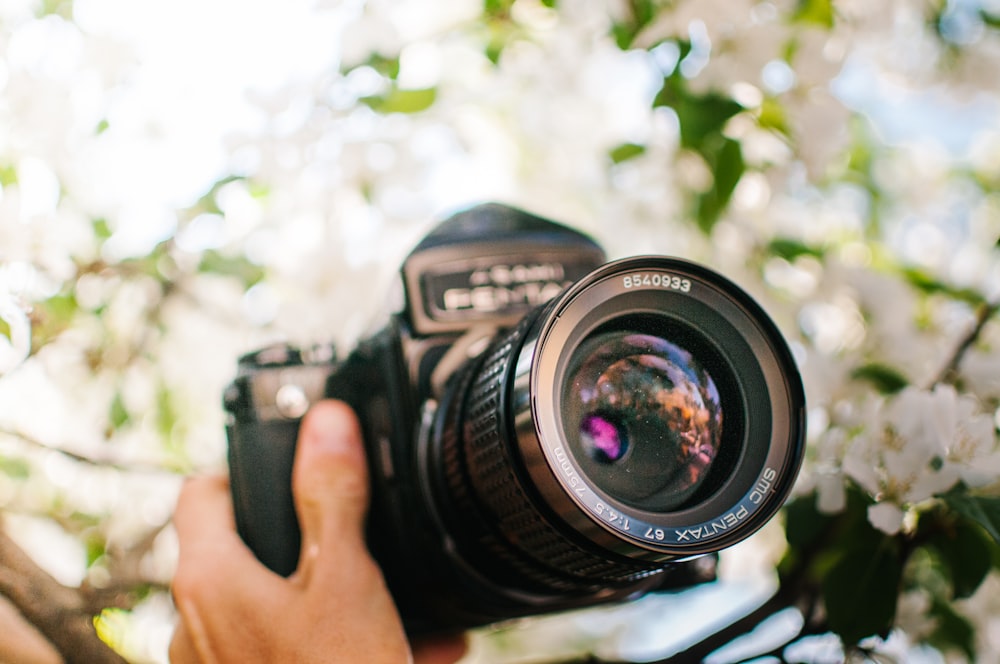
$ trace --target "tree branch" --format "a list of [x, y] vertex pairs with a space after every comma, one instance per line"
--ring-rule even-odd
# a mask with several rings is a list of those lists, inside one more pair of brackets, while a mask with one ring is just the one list
[[0, 662], [15, 662], [19, 664], [64, 664], [64, 660], [48, 640], [35, 629], [5, 597], [0, 596]]
[[977, 309], [975, 323], [966, 335], [961, 339], [947, 362], [937, 375], [932, 385], [954, 382], [958, 374], [959, 367], [964, 356], [981, 335], [987, 323], [1000, 309], [1000, 303], [983, 303]]
[[93, 619], [79, 590], [62, 585], [36, 564], [7, 534], [0, 530], [0, 593], [9, 599], [27, 621], [34, 626], [59, 652], [68, 664], [126, 664], [126, 661], [99, 639], [94, 628]]
[[110, 584], [97, 587], [85, 582], [79, 589], [80, 595], [91, 613], [97, 613], [108, 607], [131, 609], [138, 602], [137, 590], [169, 592], [170, 586], [169, 581], [152, 579], [142, 568], [142, 561], [154, 546], [155, 540], [171, 522], [168, 521], [156, 528], [151, 529], [138, 541], [126, 547], [109, 547], [106, 553], [109, 560], [107, 567], [110, 574]]
[[753, 611], [722, 629], [706, 637], [700, 641], [656, 664], [697, 664], [704, 661], [706, 657], [715, 651], [739, 638], [748, 634], [769, 618], [790, 607], [794, 607], [799, 599], [794, 592], [785, 587], [781, 587], [778, 591], [763, 604]]
[[156, 475], [183, 475], [184, 471], [180, 469], [173, 469], [166, 466], [153, 463], [122, 461], [110, 457], [102, 458], [92, 457], [69, 451], [59, 446], [48, 444], [22, 431], [0, 426], [0, 436], [12, 438], [20, 442], [27, 447], [45, 451], [56, 452], [75, 462], [94, 467], [111, 469], [131, 473], [140, 473]]

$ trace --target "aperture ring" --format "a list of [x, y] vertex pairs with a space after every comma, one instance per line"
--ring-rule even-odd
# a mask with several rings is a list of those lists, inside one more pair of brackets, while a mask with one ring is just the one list
[[551, 523], [551, 513], [538, 499], [533, 501], [520, 476], [525, 474], [522, 461], [515, 456], [513, 429], [505, 420], [504, 395], [511, 368], [534, 318], [529, 317], [490, 347], [475, 370], [475, 375], [469, 387], [463, 410], [462, 445], [469, 485], [486, 515], [495, 525], [498, 536], [491, 548], [515, 551], [520, 572], [547, 586], [564, 590], [570, 587], [580, 589], [601, 585], [630, 583], [658, 571], [662, 566], [616, 559], [606, 551], [595, 553], [582, 548]]

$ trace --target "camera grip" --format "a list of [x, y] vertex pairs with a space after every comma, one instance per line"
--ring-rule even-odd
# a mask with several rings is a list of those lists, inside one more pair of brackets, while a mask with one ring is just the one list
[[231, 488], [238, 532], [259, 560], [273, 571], [284, 576], [290, 575], [297, 567], [300, 547], [301, 535], [291, 490], [291, 478], [300, 420], [269, 421], [238, 421], [228, 427]]

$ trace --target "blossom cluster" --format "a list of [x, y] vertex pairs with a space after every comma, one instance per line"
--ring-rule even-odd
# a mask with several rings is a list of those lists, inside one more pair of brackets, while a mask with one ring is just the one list
[[[910, 387], [888, 400], [876, 400], [864, 418], [860, 433], [844, 446], [842, 465], [844, 474], [878, 500], [869, 509], [869, 518], [875, 526], [889, 534], [894, 534], [903, 528], [907, 509], [945, 493], [960, 483], [973, 489], [994, 484], [1000, 476], [1000, 447], [997, 440], [994, 416], [983, 411], [972, 395], [961, 395], [951, 385], [938, 385], [931, 391]], [[839, 498], [820, 498], [835, 503]]]

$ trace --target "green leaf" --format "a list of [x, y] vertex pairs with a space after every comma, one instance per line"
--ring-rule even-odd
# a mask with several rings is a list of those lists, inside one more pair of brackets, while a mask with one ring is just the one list
[[98, 240], [103, 241], [111, 237], [112, 231], [106, 218], [98, 218], [93, 220], [91, 222], [94, 235]]
[[505, 45], [502, 40], [493, 39], [489, 41], [485, 49], [484, 53], [487, 58], [494, 66], [498, 65]]
[[803, 570], [796, 572], [795, 568], [803, 564], [808, 566], [807, 574], [818, 583], [824, 578], [827, 570], [849, 549], [859, 546], [873, 548], [884, 539], [884, 534], [874, 529], [868, 520], [867, 513], [871, 500], [867, 495], [855, 487], [849, 485], [846, 489], [846, 504], [844, 510], [834, 515], [819, 512], [815, 493], [796, 498], [788, 502], [784, 509], [786, 538], [789, 546], [779, 566], [780, 574], [801, 574]]
[[84, 543], [86, 552], [87, 568], [91, 566], [107, 553], [107, 544], [105, 539], [97, 534], [96, 530], [87, 534], [90, 535], [84, 538]]
[[832, 0], [799, 0], [798, 5], [793, 15], [794, 21], [818, 26], [829, 29], [834, 26], [835, 15]]
[[898, 393], [909, 385], [909, 380], [900, 372], [894, 368], [878, 362], [871, 362], [855, 369], [850, 375], [854, 379], [870, 383], [878, 392], [889, 395]]
[[870, 636], [888, 634], [895, 617], [897, 600], [903, 569], [901, 560], [894, 542], [888, 538], [883, 537], [872, 546], [858, 546], [849, 550], [831, 566], [822, 582], [822, 590], [831, 630], [840, 636], [846, 646], [851, 646]]
[[624, 143], [612, 149], [609, 153], [613, 163], [618, 164], [641, 155], [646, 152], [646, 147], [642, 145], [631, 143]]
[[18, 176], [16, 168], [12, 163], [7, 165], [0, 165], [0, 187], [12, 185], [18, 183]]
[[711, 93], [699, 98], [690, 98], [677, 110], [681, 121], [681, 133], [682, 145], [700, 151], [708, 138], [721, 133], [729, 119], [744, 110], [742, 105], [727, 97]]
[[698, 153], [705, 161], [713, 175], [713, 183], [709, 190], [697, 196], [695, 203], [695, 213], [700, 228], [706, 233], [710, 232], [728, 204], [735, 189], [745, 170], [741, 143], [724, 135], [725, 124], [735, 115], [745, 110], [743, 106], [731, 98], [715, 92], [695, 94], [688, 89], [686, 79], [676, 72], [664, 78], [663, 84], [654, 101], [654, 106], [663, 106], [671, 108], [677, 116], [680, 128], [681, 146]]
[[112, 430], [118, 430], [130, 421], [130, 415], [124, 403], [123, 397], [120, 391], [117, 391], [109, 407], [108, 417], [110, 426]]
[[808, 245], [798, 240], [787, 238], [775, 238], [768, 245], [767, 253], [782, 258], [790, 262], [802, 256], [809, 256], [817, 258], [822, 258], [826, 255], [823, 249]]
[[377, 112], [385, 114], [396, 113], [416, 113], [427, 109], [435, 102], [437, 93], [436, 88], [416, 89], [405, 89], [393, 87], [385, 96], [363, 97], [361, 101]]
[[778, 100], [773, 97], [766, 97], [759, 108], [757, 119], [758, 124], [761, 128], [773, 130], [785, 136], [789, 136], [791, 132], [789, 126], [787, 115], [785, 108]]
[[957, 288], [944, 283], [927, 272], [918, 268], [906, 268], [901, 272], [910, 284], [927, 294], [943, 294], [949, 297], [975, 305], [981, 304], [985, 302], [983, 295], [974, 290], [966, 288]]
[[683, 78], [675, 74], [666, 78], [654, 102], [654, 107], [664, 106], [672, 108], [677, 115], [680, 127], [681, 146], [702, 153], [706, 142], [712, 137], [720, 135], [729, 119], [745, 109], [744, 107], [732, 99], [714, 92], [698, 95], [692, 94], [687, 88]]
[[214, 250], [207, 250], [202, 256], [198, 268], [198, 273], [211, 274], [233, 277], [240, 281], [245, 287], [250, 287], [263, 279], [266, 273], [264, 269], [243, 256], [229, 256]]
[[168, 444], [172, 444], [176, 426], [180, 418], [180, 414], [177, 409], [175, 396], [172, 392], [165, 384], [161, 384], [157, 392], [156, 399], [156, 414], [155, 418], [156, 428], [159, 433]]
[[79, 309], [74, 293], [60, 293], [36, 305], [33, 314], [32, 337], [32, 348], [40, 348], [69, 327]]
[[820, 513], [816, 507], [816, 497], [812, 494], [790, 500], [785, 506], [785, 524], [786, 538], [790, 547], [797, 548], [803, 548], [811, 545], [827, 532], [834, 520], [833, 516]]
[[23, 480], [29, 478], [31, 473], [31, 468], [28, 462], [24, 459], [2, 456], [0, 456], [0, 472], [13, 479]]
[[936, 625], [933, 633], [928, 637], [929, 644], [940, 650], [946, 651], [952, 648], [956, 648], [962, 651], [970, 661], [975, 661], [975, 629], [967, 619], [956, 612], [947, 602], [936, 599], [931, 606], [929, 613], [935, 620]]
[[705, 154], [713, 176], [713, 183], [709, 190], [699, 196], [697, 206], [697, 217], [699, 226], [705, 234], [709, 234], [727, 206], [737, 185], [745, 170], [741, 144], [735, 140], [724, 138], [716, 151]]
[[497, 18], [504, 18], [508, 16], [514, 4], [514, 0], [483, 0], [483, 8], [484, 12], [488, 17]]
[[396, 80], [398, 76], [400, 68], [400, 62], [398, 57], [388, 57], [377, 53], [373, 53], [365, 64], [369, 66], [379, 73], [392, 80]]
[[73, 0], [43, 0], [37, 14], [40, 17], [51, 15], [57, 15], [68, 20], [73, 20], [73, 12], [74, 4]]
[[623, 20], [612, 25], [612, 34], [619, 48], [623, 50], [631, 48], [636, 38], [643, 29], [652, 22], [656, 15], [655, 3], [651, 0], [633, 0], [628, 3], [629, 15]]
[[938, 528], [928, 544], [937, 554], [941, 563], [947, 571], [951, 580], [954, 598], [959, 599], [969, 597], [977, 590], [991, 568], [993, 561], [993, 552], [991, 544], [979, 526], [968, 522], [959, 522], [954, 529], [944, 530]]
[[983, 527], [996, 543], [1000, 544], [1000, 497], [978, 496], [969, 494], [963, 485], [940, 496], [947, 506], [961, 516]]
[[132, 613], [128, 610], [114, 607], [110, 607], [102, 610], [100, 614], [92, 618], [95, 631], [99, 639], [119, 655], [129, 654], [129, 648], [133, 646], [135, 630], [134, 622]]

